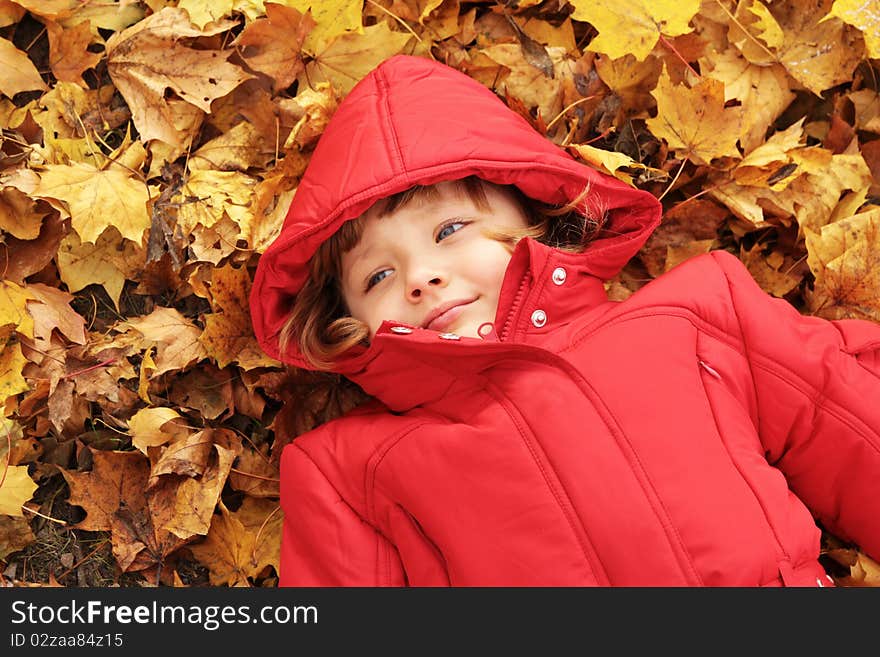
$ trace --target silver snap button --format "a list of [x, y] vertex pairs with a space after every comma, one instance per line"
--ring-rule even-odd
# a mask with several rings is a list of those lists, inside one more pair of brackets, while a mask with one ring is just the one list
[[442, 333], [437, 336], [441, 339], [448, 340], [460, 340], [460, 336], [454, 333]]
[[412, 328], [401, 326], [394, 326], [390, 328], [390, 332], [391, 331], [398, 334], [409, 334], [413, 332]]
[[561, 285], [566, 281], [567, 274], [565, 269], [561, 267], [557, 267], [552, 274], [552, 281], [557, 285]]
[[542, 327], [546, 324], [547, 320], [547, 316], [545, 311], [538, 309], [533, 312], [531, 316], [531, 320], [534, 326], [538, 328]]

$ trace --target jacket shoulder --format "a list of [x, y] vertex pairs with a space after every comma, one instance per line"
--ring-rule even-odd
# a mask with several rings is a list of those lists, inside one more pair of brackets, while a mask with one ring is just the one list
[[383, 453], [399, 439], [423, 424], [426, 420], [391, 412], [386, 406], [377, 401], [371, 401], [357, 407], [340, 417], [325, 423], [297, 437], [283, 449], [281, 459], [281, 477], [294, 470], [294, 462], [307, 459], [352, 506], [361, 507], [366, 501], [364, 497], [367, 480]]

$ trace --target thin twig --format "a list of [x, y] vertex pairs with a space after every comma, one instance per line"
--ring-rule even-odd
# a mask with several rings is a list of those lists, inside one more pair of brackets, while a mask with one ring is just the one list
[[663, 199], [668, 192], [672, 189], [680, 176], [686, 163], [688, 159], [684, 158], [675, 176], [663, 193], [658, 197], [658, 201]]
[[595, 95], [591, 95], [586, 97], [579, 99], [573, 102], [566, 107], [557, 114], [546, 126], [546, 130], [549, 131], [552, 126], [566, 113], [571, 109], [576, 106], [584, 102], [595, 98]]
[[49, 516], [41, 513], [22, 504], [21, 508], [43, 518], [62, 525], [66, 525], [66, 522]]
[[372, 0], [367, 0], [368, 3], [374, 6], [393, 18], [417, 39], [421, 44], [422, 40], [418, 35], [405, 21], [387, 9]]

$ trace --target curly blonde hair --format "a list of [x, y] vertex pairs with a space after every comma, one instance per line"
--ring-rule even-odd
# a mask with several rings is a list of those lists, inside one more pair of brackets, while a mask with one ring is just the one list
[[[362, 216], [345, 222], [338, 231], [322, 244], [309, 262], [309, 276], [295, 299], [293, 307], [280, 332], [279, 342], [282, 355], [286, 354], [296, 339], [302, 356], [317, 370], [330, 370], [338, 357], [356, 345], [369, 343], [369, 328], [365, 323], [350, 316], [345, 305], [340, 285], [342, 255], [357, 245], [363, 232], [366, 219]], [[513, 185], [497, 185], [472, 175], [454, 182], [454, 192], [467, 197], [479, 211], [491, 211], [486, 191], [489, 186], [515, 200], [523, 210], [529, 224], [527, 228], [513, 232], [490, 232], [488, 236], [507, 244], [511, 251], [522, 238], [529, 237], [555, 248], [571, 252], [581, 252], [601, 229], [603, 221], [594, 217], [597, 213], [589, 210], [584, 202], [590, 188], [585, 188], [577, 198], [562, 207], [555, 207], [529, 198]], [[417, 185], [404, 191], [381, 200], [374, 205], [378, 217], [386, 216], [411, 203], [436, 199], [440, 194], [434, 185]]]

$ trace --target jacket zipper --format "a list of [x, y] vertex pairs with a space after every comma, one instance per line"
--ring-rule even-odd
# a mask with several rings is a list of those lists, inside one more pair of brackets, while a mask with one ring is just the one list
[[512, 329], [515, 322], [515, 319], [519, 312], [519, 308], [522, 303], [528, 283], [531, 277], [529, 273], [523, 276], [509, 313], [502, 329], [498, 337], [499, 341], [505, 341]]

